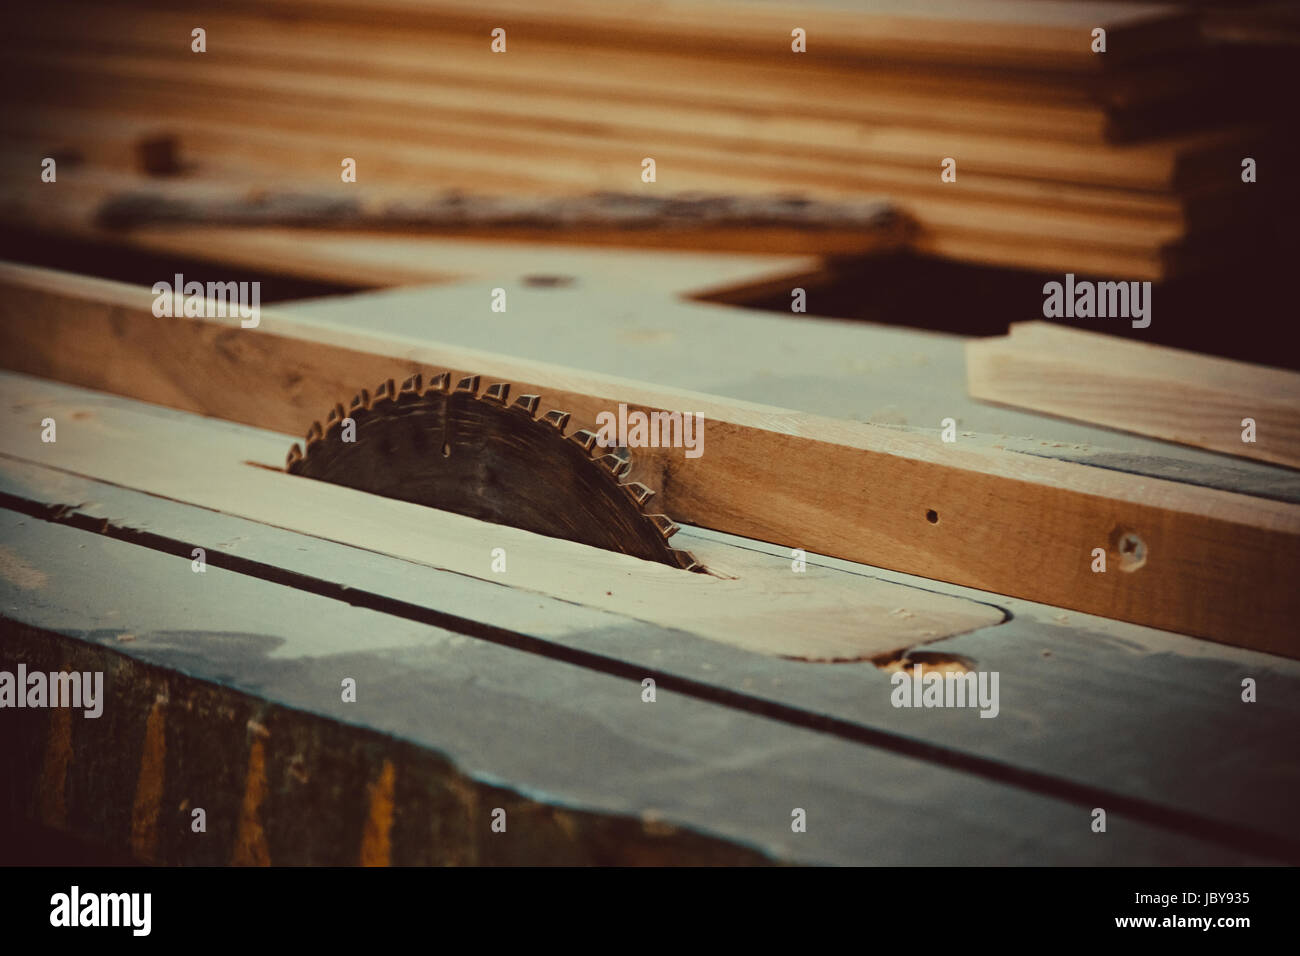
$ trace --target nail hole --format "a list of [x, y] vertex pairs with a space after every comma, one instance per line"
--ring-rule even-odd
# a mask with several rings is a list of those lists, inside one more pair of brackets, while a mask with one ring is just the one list
[[933, 524], [937, 524], [939, 520], [938, 512], [932, 509], [926, 512], [926, 520]]
[[1118, 537], [1116, 548], [1119, 555], [1119, 567], [1121, 571], [1134, 572], [1145, 564], [1147, 557], [1147, 547], [1142, 539], [1136, 534], [1132, 532], [1124, 532]]
[[533, 274], [523, 277], [523, 281], [527, 286], [543, 288], [557, 288], [572, 285], [575, 280], [573, 276]]

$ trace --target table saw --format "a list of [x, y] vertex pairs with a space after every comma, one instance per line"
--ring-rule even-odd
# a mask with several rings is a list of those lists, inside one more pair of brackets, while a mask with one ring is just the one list
[[[155, 316], [149, 287], [24, 265], [1, 266], [0, 599], [4, 670], [103, 674], [103, 714], [50, 706], [5, 711], [6, 800], [15, 832], [66, 835], [105, 859], [170, 864], [1244, 864], [1300, 860], [1294, 808], [1300, 677], [1295, 625], [1300, 485], [1293, 470], [974, 401], [965, 393], [964, 338], [876, 323], [797, 317], [745, 307], [740, 291], [807, 284], [819, 265], [802, 257], [587, 249], [449, 239], [380, 239], [428, 272], [426, 283], [266, 304], [255, 329], [232, 316]], [[702, 415], [705, 451], [594, 443], [598, 415], [620, 408]], [[996, 689], [996, 706], [929, 706], [924, 674], [954, 685]], [[358, 238], [304, 233], [303, 241], [357, 256]], [[917, 706], [899, 706], [899, 686], [915, 679]]]

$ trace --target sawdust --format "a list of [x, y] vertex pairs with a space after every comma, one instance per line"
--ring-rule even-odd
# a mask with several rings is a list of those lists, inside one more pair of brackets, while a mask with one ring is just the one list
[[30, 565], [15, 553], [8, 549], [0, 546], [0, 577], [24, 590], [36, 590], [44, 588], [48, 582], [48, 577], [44, 572]]
[[905, 652], [897, 655], [887, 655], [873, 660], [877, 667], [888, 672], [908, 671], [914, 674], [918, 664], [923, 665], [926, 671], [947, 674], [963, 674], [975, 670], [975, 662], [956, 655], [949, 655], [936, 652]]

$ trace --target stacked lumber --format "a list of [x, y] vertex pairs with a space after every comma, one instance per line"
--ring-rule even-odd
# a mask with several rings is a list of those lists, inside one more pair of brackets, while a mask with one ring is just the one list
[[[648, 10], [631, 0], [538, 5], [517, 0], [387, 0], [362, 6], [343, 0], [236, 1], [186, 12], [145, 2], [125, 8], [53, 3], [14, 26], [3, 38], [5, 215], [9, 220], [91, 231], [102, 203], [160, 182], [141, 171], [141, 143], [161, 135], [178, 152], [167, 191], [230, 198], [286, 193], [337, 196], [343, 188], [379, 201], [459, 191], [467, 195], [566, 197], [593, 193], [779, 195], [846, 204], [887, 197], [914, 223], [911, 243], [928, 254], [1002, 266], [1157, 280], [1221, 257], [1280, 210], [1276, 188], [1241, 183], [1242, 157], [1263, 161], [1287, 133], [1270, 120], [1219, 123], [1213, 102], [1232, 97], [1193, 16], [1177, 7], [1127, 3], [879, 0], [861, 5], [671, 0]], [[880, 239], [852, 222], [818, 228], [710, 230], [699, 244], [783, 252], [855, 253], [877, 249]], [[38, 180], [39, 159], [61, 148], [82, 160], [53, 191]], [[584, 241], [618, 239], [583, 221], [546, 230], [548, 237]], [[339, 180], [344, 156], [357, 162], [357, 184]], [[193, 28], [206, 30], [207, 53], [191, 52]], [[807, 53], [791, 51], [793, 29], [806, 30]], [[491, 30], [506, 30], [506, 53], [493, 53]], [[656, 182], [642, 182], [643, 158], [656, 161]], [[940, 179], [944, 159], [956, 160], [956, 182]], [[1096, 28], [1106, 30], [1106, 53], [1091, 52]], [[645, 230], [632, 230], [623, 240], [649, 245]]]

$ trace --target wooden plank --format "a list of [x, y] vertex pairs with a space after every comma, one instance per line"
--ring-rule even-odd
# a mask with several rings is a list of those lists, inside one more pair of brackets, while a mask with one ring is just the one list
[[[689, 105], [713, 104], [741, 114], [795, 113], [804, 116], [975, 130], [1093, 142], [1100, 136], [1129, 139], [1149, 137], [1154, 119], [1192, 106], [1222, 82], [1215, 68], [1192, 74], [1163, 58], [1152, 64], [1105, 75], [943, 66], [901, 68], [897, 62], [856, 59], [846, 64], [820, 57], [725, 58], [642, 47], [631, 50], [589, 45], [575, 58], [571, 44], [546, 42], [533, 35], [512, 47], [507, 70], [495, 55], [485, 55], [481, 36], [437, 33], [438, 60], [427, 57], [431, 38], [409, 28], [387, 28], [372, 22], [346, 24], [207, 13], [208, 34], [222, 37], [223, 56], [255, 53], [292, 69], [332, 69], [339, 59], [352, 57], [351, 75], [477, 83], [527, 94], [544, 89], [577, 93], [598, 102], [614, 97], [621, 103], [644, 103], [646, 90], [654, 88], [656, 102]], [[30, 18], [14, 26], [22, 48], [123, 50], [146, 49], [161, 58], [180, 54], [168, 37], [188, 33], [191, 24], [181, 16], [150, 10], [147, 21], [112, 16], [98, 8], [75, 4], [57, 19]], [[383, 53], [360, 61], [353, 55], [360, 45]]]
[[[26, 464], [0, 461], [0, 503], [9, 509], [187, 558], [195, 542], [205, 545], [208, 564], [415, 621], [440, 626], [617, 676], [651, 677], [664, 693], [683, 693], [909, 755], [1091, 808], [1105, 805], [1157, 826], [1278, 858], [1300, 857], [1300, 824], [1292, 810], [1295, 777], [1289, 744], [1300, 724], [1300, 663], [998, 597], [1015, 618], [1005, 624], [931, 644], [879, 669], [871, 663], [818, 664], [762, 655], [600, 611], [234, 517]], [[891, 667], [918, 662], [930, 669], [937, 658], [1000, 674], [1000, 706], [995, 722], [961, 710], [919, 711], [892, 707]], [[812, 555], [806, 574], [819, 578], [832, 572], [891, 577], [899, 583], [945, 590], [943, 585]], [[770, 546], [691, 529], [691, 538], [712, 537], [754, 549], [784, 569], [789, 556]], [[1253, 676], [1268, 693], [1255, 707], [1242, 707], [1236, 692], [1242, 673]], [[984, 594], [949, 588], [980, 601]], [[196, 422], [197, 431], [224, 427]]]
[[[1009, 336], [970, 341], [967, 346], [968, 388], [975, 398], [1080, 420], [1229, 454], [1300, 468], [1300, 373], [1242, 363], [1040, 321], [1011, 324]], [[1255, 420], [1255, 442], [1243, 442], [1244, 422], [1248, 418]]]
[[[582, 57], [574, 57], [573, 36], [549, 39], [533, 31], [511, 49], [509, 70], [485, 47], [482, 31], [436, 30], [439, 57], [433, 62], [426, 56], [434, 33], [406, 23], [269, 16], [258, 10], [225, 10], [206, 13], [209, 33], [229, 40], [222, 49], [272, 50], [290, 63], [318, 52], [334, 58], [354, 52], [360, 44], [381, 49], [383, 54], [351, 66], [360, 75], [376, 75], [398, 67], [407, 77], [434, 75], [444, 63], [463, 76], [524, 76], [551, 88], [588, 83], [603, 96], [622, 77], [628, 97], [640, 100], [650, 84], [666, 98], [678, 93], [695, 102], [706, 98], [746, 109], [762, 104], [819, 115], [855, 115], [854, 110], [869, 109], [873, 93], [946, 99], [951, 103], [977, 102], [993, 125], [1013, 119], [999, 112], [1007, 107], [1075, 109], [1082, 126], [1095, 130], [1086, 118], [1100, 105], [1111, 117], [1129, 110], [1166, 105], [1181, 96], [1202, 93], [1214, 85], [1213, 71], [1189, 76], [1177, 56], [1162, 55], [1116, 70], [1097, 72], [1092, 61], [1083, 69], [1062, 70], [1060, 61], [1045, 69], [982, 67], [972, 62], [908, 63], [886, 58], [803, 56], [736, 56], [732, 50], [716, 49], [709, 56], [689, 47], [663, 48], [642, 44], [633, 48], [602, 45], [600, 36], [582, 46]], [[45, 20], [34, 16], [14, 25], [12, 36], [27, 47], [37, 44], [120, 49], [145, 46], [163, 51], [162, 39], [190, 24], [183, 16], [152, 9], [138, 19], [115, 17], [92, 5], [59, 3], [61, 14]], [[858, 79], [857, 98], [841, 94], [854, 91], [851, 79]], [[795, 99], [776, 99], [784, 90], [797, 95]], [[189, 55], [171, 44], [172, 55]]]
[[[1120, 145], [1092, 142], [1063, 148], [1060, 143], [1028, 137], [1002, 137], [979, 132], [917, 128], [901, 124], [848, 124], [786, 116], [749, 119], [726, 110], [709, 112], [700, 120], [708, 126], [701, 130], [686, 110], [622, 110], [598, 124], [578, 122], [592, 107], [583, 97], [551, 97], [551, 102], [505, 94], [474, 94], [475, 109], [468, 108], [467, 92], [441, 86], [297, 74], [265, 64], [230, 73], [213, 64], [160, 60], [143, 55], [59, 53], [37, 55], [15, 51], [9, 59], [10, 69], [20, 63], [27, 74], [44, 66], [83, 76], [101, 76], [125, 87], [121, 91], [86, 85], [74, 92], [77, 100], [100, 103], [111, 94], [121, 108], [136, 99], [144, 106], [150, 102], [149, 84], [175, 84], [174, 98], [189, 89], [208, 92], [210, 105], [218, 107], [233, 93], [253, 91], [312, 101], [320, 108], [332, 104], [366, 128], [366, 102], [406, 109], [411, 132], [417, 131], [425, 114], [464, 137], [470, 134], [451, 125], [458, 112], [478, 133], [477, 147], [487, 156], [503, 152], [523, 130], [560, 150], [565, 143], [585, 142], [591, 149], [603, 141], [607, 152], [620, 146], [632, 154], [632, 176], [638, 177], [640, 156], [688, 157], [710, 145], [726, 147], [734, 168], [742, 170], [758, 162], [757, 147], [782, 148], [782, 157], [797, 168], [826, 155], [839, 158], [843, 167], [876, 163], [924, 167], [940, 190], [939, 161], [943, 156], [958, 157], [961, 173], [1043, 179], [1086, 185], [1158, 190], [1182, 185], [1233, 151], [1239, 152], [1246, 138], [1260, 132], [1249, 127], [1194, 133], [1153, 142]], [[190, 117], [196, 129], [206, 126], [206, 113]], [[63, 95], [57, 87], [38, 96], [43, 101]], [[257, 125], [259, 117], [243, 114], [244, 125]], [[227, 141], [228, 149], [243, 149], [239, 142]], [[809, 137], [820, 152], [809, 153]], [[307, 133], [299, 131], [296, 138], [308, 142]]]
[[[1288, 583], [1300, 560], [1300, 507], [986, 448], [941, 443], [935, 438], [633, 382], [615, 377], [264, 313], [258, 330], [241, 330], [238, 319], [155, 318], [150, 290], [11, 266], [3, 271], [1, 353], [11, 369], [288, 433], [304, 432], [311, 421], [365, 383], [443, 370], [507, 381], [586, 422], [624, 402], [632, 408], [700, 413], [707, 419], [707, 447], [701, 457], [687, 460], [678, 449], [640, 449], [634, 478], [660, 490], [665, 510], [681, 521], [935, 578], [1276, 653], [1300, 654], [1294, 625], [1300, 598]], [[1095, 547], [1107, 552], [1110, 573], [1090, 572]]]
[[[754, 245], [765, 247], [761, 252], [679, 250], [684, 240], [669, 230], [661, 233], [666, 250], [573, 247], [588, 237], [573, 235], [566, 241], [537, 244], [537, 230], [525, 230], [534, 242], [509, 242], [502, 235], [510, 230], [491, 230], [496, 240], [489, 244], [461, 234], [455, 240], [390, 228], [381, 232], [347, 229], [142, 226], [124, 232], [103, 227], [97, 220], [99, 211], [115, 196], [141, 191], [169, 197], [215, 201], [232, 195], [224, 169], [219, 181], [171, 183], [135, 173], [115, 172], [99, 166], [75, 168], [60, 174], [58, 195], [41, 194], [14, 176], [1, 191], [10, 225], [28, 225], [36, 231], [254, 269], [265, 269], [270, 262], [283, 274], [365, 286], [425, 285], [499, 273], [502, 268], [513, 269], [521, 280], [531, 274], [576, 274], [597, 265], [602, 275], [620, 274], [633, 281], [657, 283], [663, 278], [665, 292], [702, 292], [799, 276], [808, 283], [826, 271], [815, 257], [766, 251], [781, 237], [766, 229]], [[364, 187], [357, 197], [384, 197], [396, 203], [410, 198], [410, 191]], [[788, 245], [821, 244], [815, 235], [799, 228], [782, 233]], [[878, 243], [885, 238], [853, 234], [840, 250]], [[689, 246], [709, 240], [708, 229], [685, 239]], [[734, 230], [715, 237], [735, 245]], [[655, 242], [654, 231], [643, 237]]]
[[[827, 274], [780, 275], [757, 260], [753, 276], [738, 279], [735, 287], [704, 292], [676, 259], [647, 259], [645, 269], [628, 269], [637, 257], [552, 260], [567, 271], [565, 283], [537, 288], [521, 278], [542, 268], [542, 245], [533, 264], [524, 249], [487, 244], [469, 246], [425, 240], [418, 253], [431, 266], [475, 260], [483, 273], [479, 278], [420, 288], [374, 290], [277, 305], [277, 311], [403, 337], [435, 337], [442, 343], [562, 365], [581, 353], [585, 365], [607, 374], [828, 417], [907, 428], [935, 435], [946, 417], [954, 418], [961, 441], [1267, 498], [1300, 503], [1300, 473], [1290, 469], [977, 401], [966, 392], [965, 337], [868, 321], [807, 320], [799, 315], [746, 307], [762, 294], [782, 307], [794, 286], [807, 289], [810, 313], [820, 312]], [[510, 289], [511, 308], [488, 323], [446, 321], [430, 327], [429, 316], [473, 314], [496, 286]], [[650, 289], [629, 297], [629, 282], [645, 283], [661, 279], [670, 296], [660, 298]], [[574, 323], [574, 314], [600, 315], [600, 323]], [[667, 279], [681, 269], [676, 288]]]
[[[238, 157], [257, 173], [252, 182], [295, 177], [294, 192], [323, 193], [335, 187], [341, 137], [365, 168], [367, 180], [428, 195], [428, 182], [476, 193], [536, 191], [563, 194], [640, 188], [637, 153], [657, 157], [667, 193], [697, 190], [767, 194], [778, 192], [845, 201], [889, 194], [926, 228], [943, 235], [977, 225], [981, 232], [1027, 238], [1046, 236], [1081, 245], [1148, 251], [1184, 236], [1185, 224], [1176, 200], [1164, 192], [1155, 196], [1170, 203], [1162, 214], [1152, 214], [1149, 196], [1132, 197], [1137, 183], [1124, 183], [1112, 203], [1094, 181], [1073, 187], [1100, 202], [1085, 207], [1068, 196], [1074, 172], [1004, 167], [981, 157], [990, 149], [1021, 159], [1032, 146], [1026, 141], [932, 139], [909, 154], [883, 155], [897, 130], [841, 129], [827, 137], [837, 148], [810, 154], [807, 133], [790, 120], [768, 125], [770, 143], [754, 143], [752, 136], [726, 136], [723, 123], [707, 117], [621, 129], [575, 130], [540, 122], [526, 104], [516, 104], [517, 115], [501, 114], [493, 136], [486, 138], [481, 105], [472, 117], [438, 115], [423, 104], [414, 119], [406, 93], [366, 105], [354, 80], [339, 94], [320, 99], [321, 81], [307, 76], [299, 82], [308, 102], [277, 92], [276, 103], [264, 104], [271, 82], [248, 71], [218, 77], [240, 76], [243, 90], [204, 90], [201, 70], [177, 66], [177, 76], [140, 83], [114, 77], [101, 94], [79, 94], [77, 107], [15, 104], [6, 115], [5, 128], [26, 139], [71, 139], [87, 157], [109, 157], [128, 168], [137, 164], [135, 143], [150, 131], [166, 128], [176, 136], [182, 157]], [[1064, 155], [1085, 159], [1089, 171], [1109, 165], [1128, 173], [1141, 168], [1140, 156], [1090, 148], [1086, 157], [1076, 147]], [[962, 190], [947, 188], [938, 180], [938, 155], [961, 156]], [[87, 75], [107, 79], [109, 64], [95, 58]], [[1028, 181], [1040, 177], [1060, 183], [1066, 197]], [[449, 90], [437, 94], [464, 108], [465, 96]], [[832, 224], [816, 232], [835, 234], [850, 231]], [[703, 126], [711, 132], [691, 136], [681, 131]]]
[[[1196, 44], [1195, 21], [1179, 7], [1114, 3], [1042, 2], [1027, 6], [1014, 0], [982, 0], [977, 5], [959, 0], [932, 0], [920, 8], [909, 0], [877, 0], [866, 10], [831, 1], [800, 6], [800, 25], [820, 38], [821, 55], [975, 63], [986, 65], [1100, 71], [1111, 66], [1090, 53], [1090, 31], [1099, 24], [1115, 35], [1113, 63], [1142, 59], [1164, 50]], [[488, 5], [475, 0], [390, 0], [368, 7], [363, 16], [343, 0], [274, 0], [257, 4], [258, 12], [406, 26], [415, 29], [483, 29], [490, 22], [510, 22], [527, 35], [580, 42], [598, 41], [615, 46], [683, 46], [749, 54], [789, 51], [790, 15], [782, 7], [762, 3], [661, 1], [652, 19], [632, 0], [577, 0], [558, 8], [539, 9], [523, 0], [494, 0]]]
[[[651, 229], [634, 231], [577, 226], [476, 228], [446, 228], [439, 233], [464, 237], [590, 245], [617, 245], [626, 248], [688, 248], [775, 255], [778, 248], [783, 254], [862, 255], [903, 243], [945, 257], [1041, 269], [1085, 268], [1091, 273], [1158, 281], [1169, 274], [1160, 239], [1171, 227], [1133, 228], [1123, 243], [1049, 239], [1032, 232], [1005, 232], [1026, 226], [1013, 211], [989, 220], [992, 232], [962, 215], [959, 204], [923, 203], [927, 211], [951, 218], [951, 225], [919, 231], [909, 228], [901, 239], [892, 231], [883, 236], [850, 228]], [[156, 193], [158, 186], [137, 176], [105, 175], [101, 169], [85, 169], [61, 177], [59, 193], [44, 192], [24, 181], [12, 181], [2, 192], [13, 222], [46, 231], [89, 235], [124, 245], [177, 251], [192, 249], [218, 259], [259, 264], [272, 262], [279, 271], [330, 279], [357, 277], [354, 281], [405, 284], [430, 270], [357, 263], [322, 264], [298, 243], [332, 238], [320, 232], [272, 232], [269, 228], [163, 225], [141, 227], [124, 232], [96, 226], [99, 211], [126, 191], [143, 186]], [[1096, 238], [1108, 234], [1104, 224], [1084, 217], [1063, 227]], [[264, 173], [245, 167], [265, 191], [275, 191], [278, 182], [264, 180]], [[722, 177], [707, 180], [710, 189], [726, 188], [728, 182]], [[489, 197], [500, 196], [504, 182], [498, 180]], [[225, 176], [215, 192], [230, 190]], [[410, 189], [399, 190], [399, 201], [410, 198]], [[967, 212], [977, 211], [982, 204], [967, 204]], [[287, 194], [296, 191], [289, 185], [277, 187]], [[195, 195], [215, 195], [209, 190], [195, 190]], [[816, 190], [801, 194], [811, 199]]]
[[[956, 99], [973, 85], [969, 78], [916, 88], [926, 74], [898, 74], [857, 65], [849, 77], [807, 61], [795, 69], [772, 63], [749, 75], [739, 63], [720, 64], [687, 55], [614, 54], [592, 48], [576, 59], [567, 47], [540, 47], [532, 40], [512, 52], [508, 64], [483, 52], [481, 42], [439, 36], [439, 60], [429, 61], [427, 42], [413, 38], [409, 30], [377, 31], [370, 27], [209, 16], [209, 33], [223, 36], [223, 62], [250, 56], [246, 65], [258, 75], [273, 63], [272, 77], [312, 78], [314, 86], [281, 87], [277, 103], [293, 95], [295, 108], [322, 103], [339, 114], [341, 99], [354, 100], [366, 88], [390, 94], [396, 81], [410, 86], [410, 95], [459, 88], [460, 96], [447, 102], [460, 111], [425, 103], [418, 117], [468, 115], [463, 102], [472, 98], [481, 111], [483, 101], [477, 87], [462, 87], [469, 77], [489, 90], [509, 92], [515, 109], [509, 125], [530, 124], [546, 110], [526, 98], [552, 91], [580, 99], [566, 125], [591, 126], [591, 111], [619, 89], [620, 107], [601, 119], [601, 128], [622, 122], [631, 100], [644, 110], [646, 85], [654, 83], [656, 103], [682, 108], [712, 105], [720, 111], [688, 124], [681, 112], [663, 114], [670, 127], [691, 126], [697, 136], [708, 136], [746, 116], [751, 130], [775, 135], [790, 129], [785, 141], [805, 157], [817, 136], [807, 122], [814, 119], [854, 120], [858, 127], [837, 126], [829, 142], [842, 156], [863, 123], [882, 126], [882, 115], [861, 111], [874, 92], [886, 87], [895, 98], [912, 89], [912, 97], [899, 102], [891, 125], [946, 127], [946, 109], [953, 110], [952, 121], [969, 120], [971, 130], [985, 133], [1000, 129], [997, 110], [1008, 110], [1021, 122], [1020, 135], [1041, 141], [1046, 128], [1090, 129], [1081, 109], [1098, 109], [1085, 95], [1073, 112], [1034, 113], [1027, 100], [1042, 96], [1048, 78], [1041, 76], [999, 96], [1008, 102]], [[155, 70], [173, 62], [181, 69], [164, 88], [156, 83], [116, 98], [119, 104], [138, 101], [142, 92], [184, 94], [188, 89], [207, 98], [204, 111], [239, 94], [244, 70], [213, 75], [213, 83], [199, 82], [193, 57], [165, 38], [189, 21], [152, 11], [146, 25], [77, 5], [74, 16], [45, 23], [35, 20], [20, 25], [25, 46], [13, 52], [27, 70], [38, 70], [56, 56], [61, 71], [103, 69], [107, 54], [121, 55], [135, 49], [147, 50]], [[320, 83], [337, 83], [333, 65], [361, 44], [382, 48], [382, 59], [354, 65], [348, 76], [373, 84], [374, 78], [388, 79], [388, 84], [339, 87], [324, 103]], [[1100, 190], [1090, 193], [1087, 205], [1096, 210], [1114, 201], [1151, 199]], [[368, 96], [366, 108], [349, 112], [350, 121], [366, 121], [386, 100]], [[1008, 180], [1006, 188], [1036, 189], [1039, 202], [1047, 198], [1041, 184]], [[75, 50], [100, 52], [98, 56], [63, 59]], [[980, 188], [981, 179], [964, 180], [963, 193]], [[117, 74], [114, 85], [131, 83], [129, 74]], [[40, 53], [30, 64], [21, 60], [35, 49]], [[94, 89], [82, 89], [80, 97], [94, 96]], [[260, 119], [245, 111], [246, 122]], [[40, 97], [47, 104], [53, 90]], [[1095, 144], [1095, 130], [1085, 140]]]
[[[925, 83], [923, 74], [899, 76], [898, 71], [856, 63], [851, 71], [829, 69], [817, 61], [721, 62], [683, 53], [641, 49], [634, 52], [588, 47], [576, 58], [570, 45], [541, 43], [534, 36], [510, 49], [509, 64], [487, 55], [481, 39], [440, 33], [436, 60], [428, 57], [429, 37], [408, 30], [241, 16], [210, 12], [204, 15], [208, 35], [220, 39], [223, 63], [256, 66], [273, 61], [280, 70], [336, 77], [339, 59], [351, 59], [348, 76], [454, 87], [471, 96], [477, 91], [510, 92], [521, 98], [561, 94], [581, 96], [597, 110], [646, 107], [646, 92], [653, 88], [655, 104], [689, 110], [706, 105], [753, 117], [784, 111], [812, 118], [881, 122], [1058, 137], [1072, 141], [1097, 141], [1109, 124], [1106, 108], [1084, 96], [1056, 103], [1050, 77], [1036, 76], [1037, 84], [1021, 83], [1012, 90], [1006, 78], [993, 99], [966, 82], [955, 88]], [[185, 15], [151, 10], [146, 19], [122, 18], [95, 6], [72, 5], [67, 16], [42, 20], [36, 17], [15, 25], [14, 39], [21, 39], [26, 49], [146, 52], [155, 59], [175, 59], [179, 51], [173, 37], [187, 34], [192, 25]], [[382, 50], [382, 57], [356, 59], [358, 47]]]
[[219, 228], [183, 229], [156, 227], [131, 230], [131, 242], [159, 252], [187, 252], [198, 258], [252, 268], [267, 262], [289, 262], [295, 274], [324, 279], [339, 278], [359, 284], [425, 285], [467, 278], [496, 278], [507, 272], [516, 283], [527, 285], [539, 276], [574, 277], [594, 268], [603, 275], [657, 288], [664, 294], [711, 291], [787, 280], [795, 276], [811, 284], [826, 275], [821, 262], [815, 257], [769, 253], [689, 252], [678, 250], [635, 250], [502, 241], [484, 242], [468, 238], [416, 237], [332, 230]]

